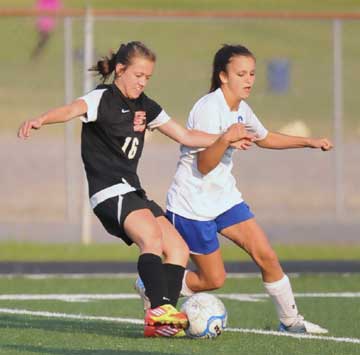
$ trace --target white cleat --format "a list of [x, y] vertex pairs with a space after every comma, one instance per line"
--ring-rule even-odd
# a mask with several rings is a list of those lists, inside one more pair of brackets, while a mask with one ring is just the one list
[[299, 333], [320, 334], [324, 334], [328, 333], [328, 330], [319, 326], [319, 325], [303, 320], [305, 319], [301, 316], [299, 316], [297, 320], [292, 324], [289, 326], [287, 326], [282, 323], [281, 322], [278, 329], [280, 332]]
[[144, 306], [144, 310], [146, 311], [147, 309], [151, 308], [151, 304], [149, 298], [146, 296], [145, 287], [140, 277], [141, 276], [138, 276], [135, 282], [134, 288], [138, 293], [142, 299]]

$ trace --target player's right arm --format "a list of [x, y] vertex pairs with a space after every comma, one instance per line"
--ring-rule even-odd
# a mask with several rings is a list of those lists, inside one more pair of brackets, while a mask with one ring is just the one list
[[84, 115], [88, 111], [87, 103], [82, 99], [77, 99], [71, 103], [57, 108], [52, 109], [48, 111], [33, 119], [27, 120], [23, 122], [18, 130], [18, 137], [24, 139], [28, 138], [32, 129], [40, 129], [43, 125], [48, 124], [59, 123], [66, 122], [76, 117]]

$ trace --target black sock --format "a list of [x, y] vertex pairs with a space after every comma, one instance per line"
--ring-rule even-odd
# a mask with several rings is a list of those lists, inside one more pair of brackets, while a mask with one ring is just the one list
[[168, 287], [168, 295], [170, 299], [170, 304], [172, 304], [175, 308], [177, 303], [180, 293], [182, 286], [182, 281], [184, 274], [185, 268], [179, 265], [171, 264], [163, 264]]
[[143, 282], [146, 290], [146, 294], [149, 298], [151, 304], [151, 308], [157, 307], [161, 305], [170, 303], [168, 296], [167, 282], [165, 276], [164, 268], [160, 257], [154, 254], [146, 253], [139, 256], [138, 263], [138, 271], [139, 275]]

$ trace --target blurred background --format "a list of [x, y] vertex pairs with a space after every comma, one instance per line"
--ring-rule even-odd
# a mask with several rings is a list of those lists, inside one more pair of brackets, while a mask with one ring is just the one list
[[[360, 229], [360, 122], [358, 118], [358, 84], [360, 80], [359, 48], [360, 17], [350, 15], [360, 11], [359, 1], [220, 1], [99, 1], [63, 0], [43, 45], [39, 50], [39, 17], [28, 11], [35, 8], [35, 0], [2, 0], [0, 6], [1, 71], [0, 86], [0, 159], [1, 173], [0, 240], [63, 242], [116, 242], [115, 238], [109, 237], [89, 210], [80, 152], [80, 122], [44, 127], [25, 142], [16, 139], [16, 131], [21, 122], [79, 96], [97, 84], [96, 78], [90, 78], [85, 70], [99, 58], [118, 48], [121, 43], [140, 39], [156, 52], [158, 57], [156, 69], [147, 91], [172, 116], [184, 125], [192, 105], [209, 90], [212, 58], [216, 50], [224, 43], [240, 43], [249, 48], [257, 57], [257, 79], [249, 103], [267, 129], [295, 135], [327, 136], [335, 142], [337, 148], [327, 153], [310, 149], [278, 151], [256, 149], [236, 154], [234, 172], [240, 189], [272, 241], [284, 243], [311, 243], [321, 241], [327, 243], [359, 243]], [[164, 207], [167, 190], [174, 174], [179, 153], [179, 146], [157, 133], [150, 133], [147, 138], [139, 173], [148, 195]]]

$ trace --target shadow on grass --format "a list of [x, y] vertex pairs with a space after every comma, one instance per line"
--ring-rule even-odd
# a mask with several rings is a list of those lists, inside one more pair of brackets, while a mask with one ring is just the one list
[[145, 351], [134, 351], [124, 350], [102, 349], [71, 349], [71, 353], [69, 353], [70, 349], [66, 349], [45, 347], [38, 346], [24, 345], [14, 345], [6, 344], [1, 346], [0, 345], [0, 350], [17, 351], [19, 352], [19, 354], [25, 351], [33, 353], [45, 354], [64, 355], [100, 355], [142, 355], [146, 354], [163, 355], [170, 355], [170, 353]]
[[142, 325], [109, 323], [92, 321], [79, 321], [56, 319], [47, 319], [25, 318], [12, 315], [13, 316], [0, 316], [0, 333], [2, 328], [7, 329], [34, 329], [66, 333], [79, 334], [94, 334], [114, 337], [139, 338], [143, 338], [143, 330]]

